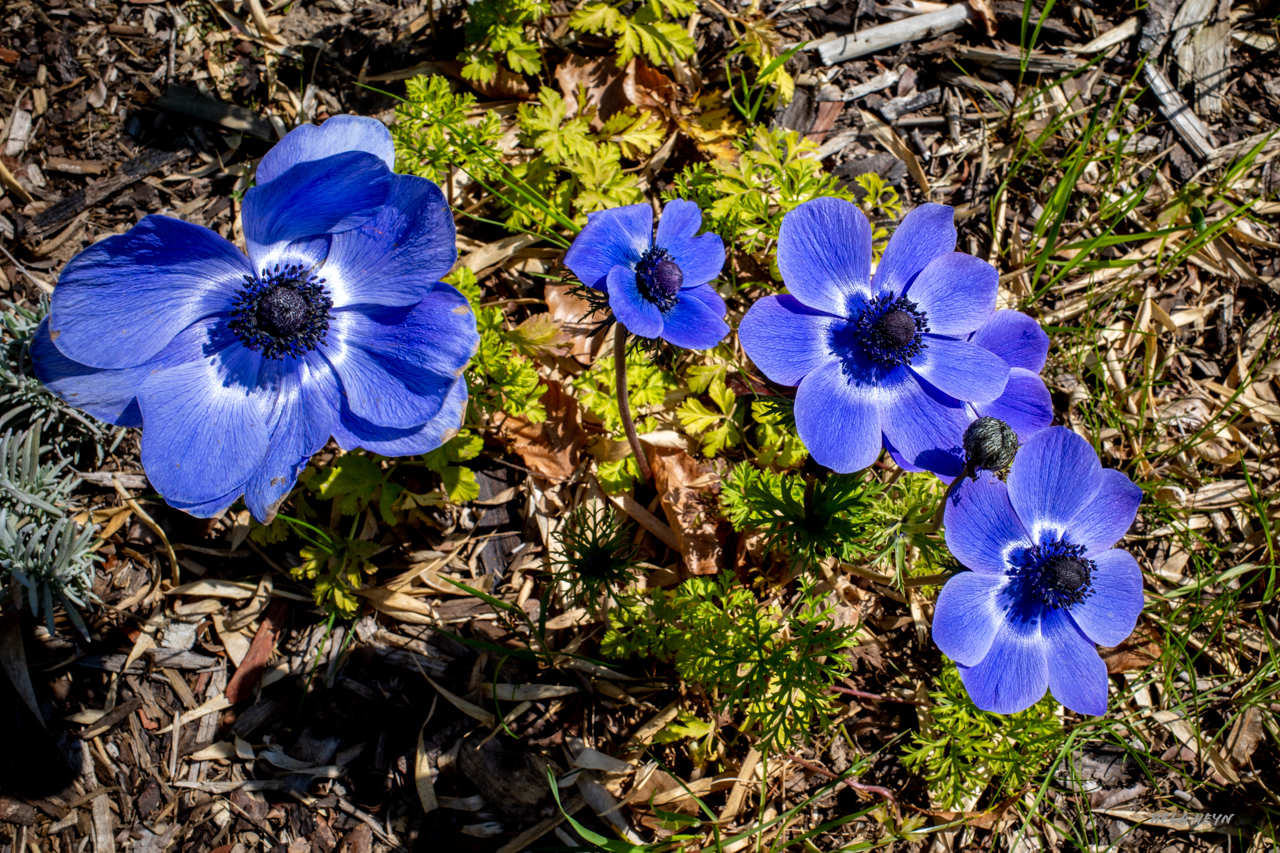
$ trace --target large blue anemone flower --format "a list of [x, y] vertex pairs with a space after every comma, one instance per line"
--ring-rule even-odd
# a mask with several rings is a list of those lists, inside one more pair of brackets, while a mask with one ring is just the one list
[[655, 234], [652, 208], [647, 204], [638, 204], [592, 213], [564, 257], [564, 264], [586, 285], [605, 292], [616, 319], [632, 334], [647, 338], [662, 338], [679, 347], [698, 350], [714, 347], [728, 334], [724, 301], [708, 283], [719, 274], [726, 257], [720, 236], [711, 233], [695, 236], [701, 226], [701, 213], [697, 204], [677, 199], [667, 203]]
[[468, 395], [462, 371], [478, 343], [475, 320], [463, 295], [437, 280], [456, 262], [455, 225], [439, 187], [424, 179], [392, 174], [394, 151], [389, 131], [374, 119], [344, 116], [289, 132], [262, 160], [241, 209], [248, 256], [209, 229], [164, 216], [148, 216], [127, 233], [101, 241], [73, 258], [63, 272], [31, 349], [36, 375], [58, 396], [95, 417], [121, 426], [142, 427], [141, 458], [151, 483], [171, 504], [199, 517], [217, 516], [241, 496], [259, 521], [271, 519], [309, 458], [333, 436], [344, 449], [363, 448], [386, 455], [418, 454], [437, 447], [459, 429]]
[[954, 477], [964, 469], [962, 442], [966, 426], [982, 414], [1007, 420], [1025, 438], [1049, 423], [1052, 413], [1048, 392], [1036, 374], [1043, 365], [1049, 339], [1031, 319], [1010, 310], [994, 313], [999, 273], [984, 261], [957, 251], [952, 207], [925, 203], [906, 216], [893, 235], [872, 277], [872, 232], [866, 217], [853, 203], [835, 198], [818, 198], [801, 205], [783, 217], [776, 258], [789, 294], [765, 297], [751, 306], [738, 329], [744, 350], [771, 381], [796, 387], [795, 416], [798, 433], [816, 462], [841, 473], [871, 466], [885, 445], [906, 468]]
[[1047, 687], [1065, 707], [1082, 714], [1100, 715], [1106, 712], [1108, 678], [1094, 644], [1114, 647], [1130, 635], [1143, 606], [1142, 575], [1130, 553], [1113, 547], [1133, 523], [1143, 492], [1118, 470], [1104, 469], [1089, 442], [1064, 427], [1041, 430], [1019, 449], [1005, 483], [989, 475], [965, 482], [947, 499], [945, 539], [953, 555], [970, 570], [950, 577], [936, 601], [932, 633], [937, 646], [958, 664], [960, 675], [974, 703], [983, 710], [1006, 714], [1022, 711], [1042, 698]]

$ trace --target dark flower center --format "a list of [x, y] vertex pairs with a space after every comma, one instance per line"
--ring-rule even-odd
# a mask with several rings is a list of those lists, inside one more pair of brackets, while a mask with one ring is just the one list
[[1025, 552], [1022, 564], [1015, 569], [1015, 573], [1028, 587], [1031, 593], [1046, 605], [1052, 608], [1070, 607], [1092, 596], [1094, 592], [1092, 583], [1096, 564], [1084, 556], [1085, 547], [1070, 544], [1061, 538], [1045, 545], [1037, 545]]
[[229, 325], [245, 346], [269, 358], [300, 357], [325, 342], [332, 301], [323, 288], [324, 280], [317, 277], [313, 271], [296, 264], [281, 268], [278, 264], [274, 270], [266, 270], [258, 277], [245, 276], [246, 287], [238, 293], [234, 306], [234, 315]]
[[653, 247], [643, 255], [636, 268], [637, 284], [641, 295], [664, 312], [674, 306], [683, 283], [683, 274], [680, 268], [663, 248]]
[[971, 423], [964, 434], [963, 443], [966, 462], [974, 479], [979, 469], [997, 472], [1007, 469], [1011, 464], [1018, 448], [1018, 440], [1016, 434], [1008, 424], [994, 417], [984, 416]]
[[854, 324], [854, 333], [867, 357], [876, 362], [889, 366], [907, 364], [926, 347], [922, 336], [929, 328], [925, 315], [913, 301], [904, 296], [896, 298], [892, 294], [873, 297]]
[[294, 335], [306, 325], [308, 318], [308, 301], [295, 287], [285, 286], [276, 286], [266, 293], [259, 302], [256, 313], [257, 322], [260, 329], [276, 337], [288, 337]]

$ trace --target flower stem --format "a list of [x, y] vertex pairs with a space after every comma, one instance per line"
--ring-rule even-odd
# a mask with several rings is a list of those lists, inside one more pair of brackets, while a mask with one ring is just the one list
[[970, 465], [966, 464], [965, 469], [952, 481], [939, 504], [927, 533], [935, 533], [942, 527], [947, 502], [966, 478], [972, 476], [973, 471]]
[[628, 440], [635, 455], [642, 479], [646, 481], [652, 478], [652, 474], [640, 444], [639, 438], [632, 417], [629, 404], [629, 394], [627, 386], [626, 353], [626, 342], [628, 333], [621, 323], [615, 323], [615, 345], [614, 350], [618, 404], [620, 415]]

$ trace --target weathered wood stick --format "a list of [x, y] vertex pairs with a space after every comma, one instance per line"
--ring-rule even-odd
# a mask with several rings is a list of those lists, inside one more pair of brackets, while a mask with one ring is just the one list
[[821, 59], [826, 66], [883, 51], [903, 44], [937, 36], [960, 28], [975, 15], [966, 3], [956, 3], [944, 9], [870, 28], [825, 42], [817, 46]]
[[1209, 130], [1194, 113], [1189, 105], [1175, 89], [1165, 75], [1148, 56], [1147, 62], [1143, 66], [1143, 74], [1151, 88], [1152, 93], [1159, 102], [1161, 111], [1177, 133], [1197, 157], [1204, 159], [1210, 158], [1216, 153], [1217, 145]]

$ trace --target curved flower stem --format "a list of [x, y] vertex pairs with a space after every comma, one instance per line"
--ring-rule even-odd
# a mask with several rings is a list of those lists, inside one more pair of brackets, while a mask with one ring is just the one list
[[947, 502], [963, 481], [973, 474], [972, 468], [967, 464], [964, 469], [951, 483], [938, 506], [931, 524], [928, 529], [927, 533], [936, 533], [942, 526]]
[[620, 415], [628, 440], [635, 455], [642, 479], [646, 481], [653, 477], [640, 443], [630, 410], [626, 371], [626, 342], [628, 333], [621, 323], [615, 323], [615, 345], [614, 350], [618, 404]]

